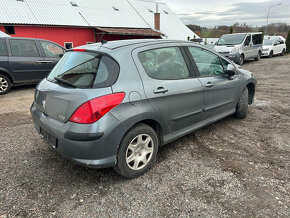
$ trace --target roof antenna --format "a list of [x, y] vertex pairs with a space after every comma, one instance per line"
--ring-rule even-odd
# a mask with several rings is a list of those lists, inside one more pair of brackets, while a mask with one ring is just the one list
[[81, 13], [80, 11], [79, 13], [81, 16], [89, 26], [90, 27], [92, 28], [95, 34], [99, 39], [102, 45], [106, 44], [108, 41], [101, 39], [103, 38], [99, 36], [96, 31], [95, 28], [92, 27]]

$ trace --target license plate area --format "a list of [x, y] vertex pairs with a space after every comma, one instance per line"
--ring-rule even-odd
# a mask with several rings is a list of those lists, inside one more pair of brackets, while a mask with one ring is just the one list
[[53, 136], [46, 131], [42, 128], [40, 126], [40, 135], [48, 144], [54, 148], [57, 148], [58, 144], [58, 142], [57, 138]]

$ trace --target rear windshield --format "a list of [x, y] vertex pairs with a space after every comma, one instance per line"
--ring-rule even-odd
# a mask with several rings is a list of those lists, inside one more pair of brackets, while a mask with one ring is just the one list
[[116, 82], [119, 72], [119, 65], [111, 58], [105, 55], [95, 53], [85, 52], [67, 52], [65, 54], [54, 68], [47, 78], [49, 81], [57, 83], [64, 85], [69, 85], [76, 88], [101, 88], [108, 87], [112, 85]]
[[242, 43], [244, 39], [246, 34], [231, 34], [229, 35], [223, 35], [219, 40], [217, 44], [218, 45], [237, 45]]

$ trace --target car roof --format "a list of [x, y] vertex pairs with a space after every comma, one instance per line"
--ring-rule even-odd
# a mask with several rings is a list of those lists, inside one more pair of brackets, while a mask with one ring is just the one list
[[134, 39], [132, 40], [123, 40], [111, 41], [101, 44], [103, 43], [97, 43], [86, 45], [79, 47], [80, 48], [91, 50], [99, 50], [100, 48], [104, 48], [108, 49], [113, 50], [120, 48], [132, 46], [144, 46], [154, 44], [176, 43], [182, 43], [187, 42], [189, 41], [174, 40], [156, 39]]
[[245, 34], [250, 34], [254, 35], [259, 34], [264, 34], [261, 32], [246, 32], [244, 33], [238, 33], [224, 34], [225, 35], [232, 35]]
[[48, 40], [44, 39], [34, 38], [20, 37], [0, 37], [1, 39], [5, 38], [3, 39], [12, 39], [27, 40], [38, 40], [50, 42], [58, 45], [63, 48], [64, 48], [64, 47], [55, 42]]

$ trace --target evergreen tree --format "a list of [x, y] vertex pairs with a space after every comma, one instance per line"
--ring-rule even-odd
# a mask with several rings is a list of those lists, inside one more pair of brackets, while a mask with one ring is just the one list
[[230, 34], [234, 33], [233, 32], [233, 27], [231, 25], [230, 30]]
[[290, 31], [289, 29], [288, 35], [286, 41], [287, 50], [285, 51], [288, 53], [290, 53]]

